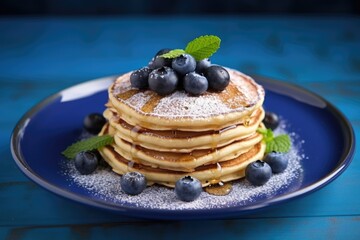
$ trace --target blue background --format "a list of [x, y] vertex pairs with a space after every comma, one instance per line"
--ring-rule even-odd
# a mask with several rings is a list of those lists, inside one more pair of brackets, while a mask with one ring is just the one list
[[223, 45], [212, 61], [247, 73], [261, 75], [300, 85], [324, 97], [340, 109], [350, 120], [358, 136], [360, 129], [360, 19], [355, 16], [269, 16], [259, 15], [171, 16], [104, 16], [68, 17], [10, 16], [0, 18], [0, 191], [0, 239], [57, 239], [141, 238], [146, 237], [160, 239], [200, 238], [206, 235], [208, 239], [231, 238], [286, 239], [300, 238], [337, 239], [360, 239], [360, 195], [359, 180], [360, 174], [359, 155], [356, 151], [352, 165], [338, 179], [323, 189], [306, 197], [254, 214], [226, 220], [188, 221], [163, 222], [134, 219], [80, 205], [53, 195], [30, 181], [20, 172], [12, 159], [9, 148], [9, 140], [12, 129], [23, 114], [42, 99], [65, 88], [90, 79], [122, 73], [143, 66], [158, 49], [166, 47], [183, 47], [186, 42], [201, 34], [215, 34], [221, 37]]

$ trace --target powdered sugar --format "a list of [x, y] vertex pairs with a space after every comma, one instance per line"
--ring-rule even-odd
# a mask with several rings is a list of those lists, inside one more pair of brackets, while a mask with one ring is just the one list
[[[250, 184], [244, 179], [233, 182], [233, 188], [229, 195], [223, 196], [216, 196], [203, 192], [197, 200], [187, 203], [177, 199], [173, 189], [155, 185], [147, 188], [140, 194], [136, 196], [130, 196], [122, 192], [119, 182], [120, 176], [113, 172], [107, 167], [99, 167], [92, 175], [80, 175], [76, 170], [70, 160], [65, 163], [63, 172], [71, 184], [75, 184], [85, 189], [93, 196], [100, 199], [123, 206], [134, 206], [142, 208], [175, 210], [188, 209], [211, 209], [222, 208], [230, 206], [240, 206], [247, 205], [262, 199], [271, 198], [285, 192], [290, 192], [298, 189], [302, 182], [302, 173], [301, 160], [306, 157], [302, 152], [301, 147], [303, 143], [295, 133], [289, 133], [293, 143], [291, 150], [286, 154], [289, 159], [289, 164], [285, 172], [278, 174], [274, 174], [271, 178], [265, 185], [257, 187]], [[282, 121], [281, 125], [275, 132], [276, 135], [286, 133], [286, 122]]]
[[[227, 69], [231, 77], [231, 81], [228, 87], [223, 91], [219, 93], [209, 92], [196, 97], [190, 95], [184, 91], [177, 91], [166, 96], [161, 96], [149, 113], [142, 109], [145, 103], [150, 101], [151, 97], [158, 97], [153, 91], [147, 90], [138, 91], [130, 86], [130, 73], [124, 74], [117, 79], [112, 89], [112, 95], [119, 101], [136, 111], [146, 115], [150, 115], [159, 117], [174, 118], [207, 118], [211, 116], [227, 114], [233, 112], [241, 112], [247, 108], [251, 108], [264, 99], [264, 89], [249, 77], [237, 71], [231, 69]], [[121, 96], [128, 93], [132, 93], [131, 97], [127, 98], [122, 98]]]
[[169, 96], [161, 99], [159, 103], [154, 109], [153, 114], [161, 115], [162, 113], [166, 113], [167, 116], [200, 116], [204, 118], [205, 116], [209, 116], [209, 114], [220, 113], [219, 111], [227, 112], [231, 110], [226, 104], [220, 101], [216, 96], [210, 95], [190, 96], [183, 91], [177, 91]]

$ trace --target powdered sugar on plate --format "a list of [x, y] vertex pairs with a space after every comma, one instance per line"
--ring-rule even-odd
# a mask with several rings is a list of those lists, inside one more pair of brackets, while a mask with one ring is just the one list
[[289, 164], [286, 170], [280, 174], [274, 174], [266, 184], [258, 187], [252, 185], [244, 179], [236, 181], [232, 183], [232, 191], [227, 196], [217, 196], [211, 195], [203, 191], [199, 198], [192, 202], [183, 202], [177, 199], [173, 189], [155, 185], [147, 188], [140, 194], [136, 196], [130, 196], [122, 192], [120, 185], [120, 176], [113, 172], [107, 167], [99, 167], [92, 175], [80, 175], [75, 168], [72, 161], [65, 161], [63, 168], [63, 173], [69, 181], [69, 184], [75, 184], [89, 192], [93, 196], [107, 202], [119, 205], [120, 209], [123, 206], [130, 206], [149, 209], [180, 210], [185, 209], [189, 210], [194, 209], [214, 209], [235, 206], [243, 206], [255, 203], [265, 199], [269, 199], [287, 192], [292, 192], [298, 189], [302, 183], [303, 173], [301, 162], [305, 157], [302, 151], [302, 144], [304, 143], [297, 134], [286, 132], [286, 122], [282, 120], [280, 126], [274, 133], [276, 135], [285, 133], [290, 135], [293, 145], [291, 149], [287, 154], [289, 160]]

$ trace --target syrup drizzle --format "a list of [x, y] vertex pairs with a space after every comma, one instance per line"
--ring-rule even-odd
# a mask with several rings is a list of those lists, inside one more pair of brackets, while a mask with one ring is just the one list
[[[227, 90], [220, 93], [219, 92], [219, 96], [223, 103], [225, 103], [229, 108], [234, 109], [239, 108], [239, 104], [241, 106], [246, 106], [249, 104], [243, 99], [246, 99], [244, 95], [235, 85], [230, 82], [231, 83], [227, 86]], [[235, 101], [233, 100], [234, 96], [237, 96], [237, 100]]]
[[140, 92], [139, 90], [135, 89], [131, 89], [127, 91], [122, 93], [117, 94], [117, 98], [119, 98], [123, 100], [126, 100], [130, 98], [134, 95]]
[[215, 170], [211, 170], [211, 172], [212, 172], [214, 176], [212, 180], [210, 180], [210, 183], [211, 185], [220, 183], [222, 181], [220, 180], [222, 173], [222, 168], [220, 163], [216, 163], [217, 166]]
[[244, 118], [244, 120], [243, 124], [245, 127], [249, 127], [251, 124], [251, 120], [252, 120], [250, 116], [248, 116]]
[[219, 196], [223, 196], [227, 195], [231, 192], [232, 188], [232, 184], [230, 183], [224, 183], [220, 182], [219, 184], [211, 185], [205, 188], [205, 191], [210, 194], [213, 195]]
[[150, 113], [153, 112], [153, 111], [159, 103], [162, 98], [160, 95], [154, 93], [150, 93], [152, 94], [151, 98], [147, 101], [141, 109], [142, 111], [146, 113]]

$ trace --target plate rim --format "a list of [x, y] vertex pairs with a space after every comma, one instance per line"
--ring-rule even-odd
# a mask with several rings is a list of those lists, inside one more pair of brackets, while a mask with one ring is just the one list
[[343, 131], [346, 130], [343, 138], [347, 138], [342, 155], [334, 169], [321, 179], [307, 186], [288, 194], [281, 195], [271, 199], [244, 206], [233, 206], [225, 208], [209, 209], [192, 209], [180, 210], [158, 209], [152, 209], [140, 208], [132, 206], [126, 206], [88, 198], [77, 194], [73, 192], [52, 184], [47, 181], [34, 171], [29, 166], [19, 150], [20, 145], [19, 136], [28, 118], [34, 115], [44, 107], [50, 104], [64, 92], [68, 91], [72, 88], [97, 82], [111, 83], [118, 75], [114, 75], [87, 81], [73, 85], [62, 90], [43, 99], [27, 111], [16, 124], [12, 132], [10, 140], [10, 147], [12, 156], [19, 169], [31, 180], [51, 192], [66, 199], [67, 199], [90, 206], [124, 214], [127, 216], [140, 217], [154, 219], [206, 219], [244, 215], [256, 211], [307, 195], [322, 188], [333, 181], [344, 172], [351, 163], [355, 152], [355, 136], [353, 128], [350, 122], [347, 118], [338, 108], [321, 96], [301, 86], [295, 84], [277, 80], [262, 76], [252, 76], [256, 81], [262, 85], [277, 85], [274, 87], [288, 88], [301, 94], [307, 94], [325, 103], [330, 112], [338, 118], [338, 122], [341, 123]]

